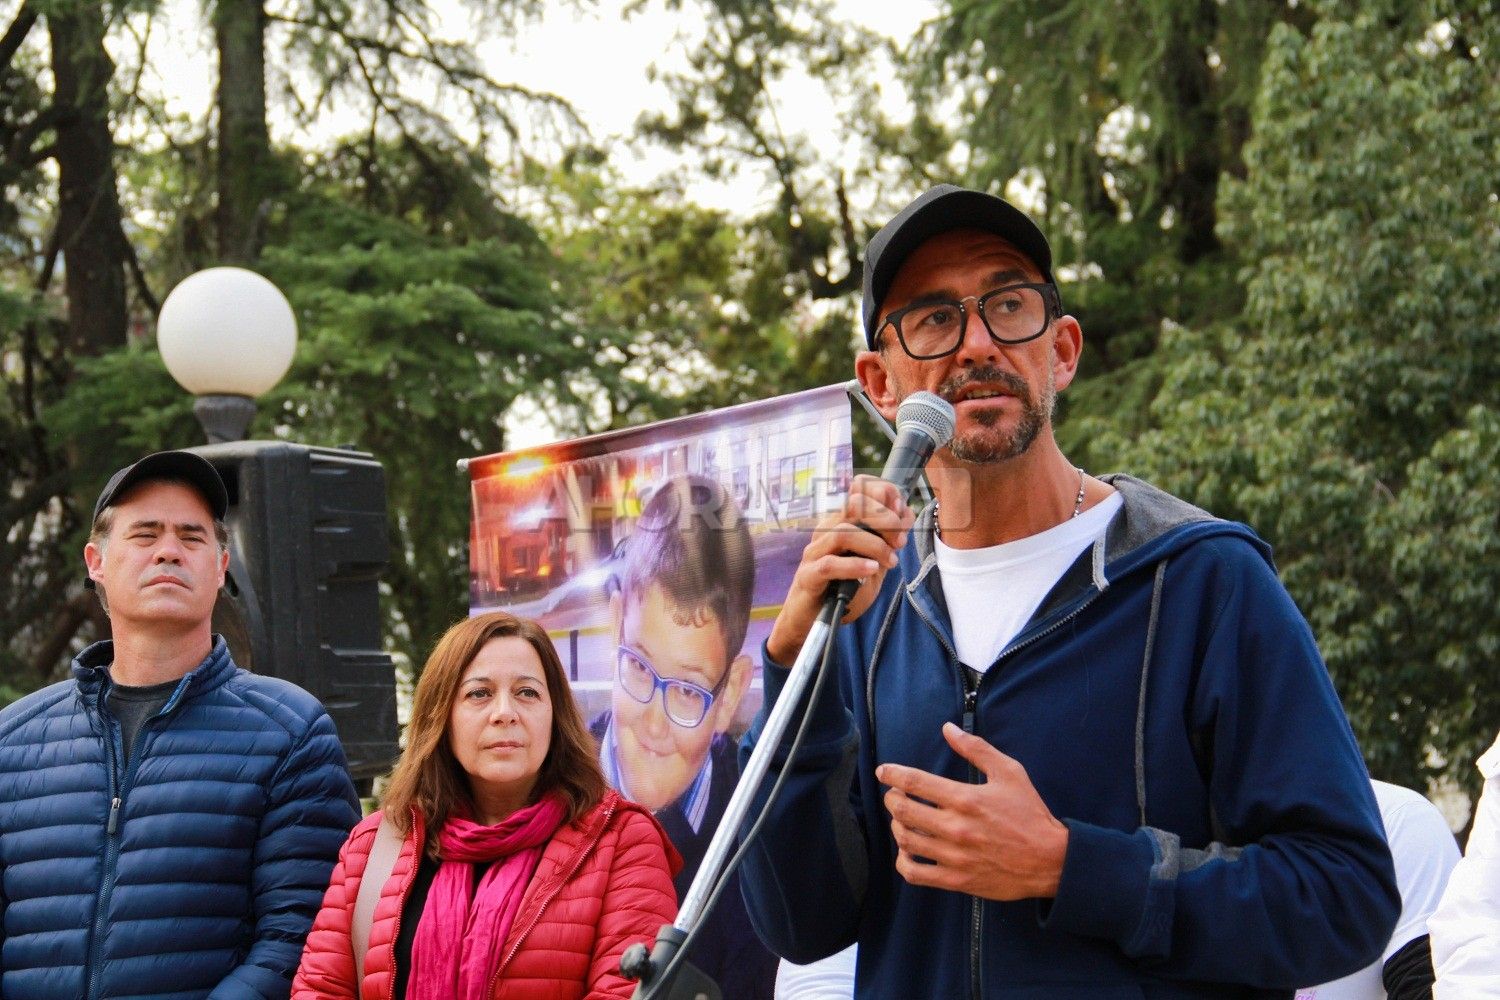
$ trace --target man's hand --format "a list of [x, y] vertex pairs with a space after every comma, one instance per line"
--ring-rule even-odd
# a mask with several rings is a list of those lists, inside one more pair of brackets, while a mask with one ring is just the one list
[[836, 580], [855, 579], [863, 582], [842, 619], [846, 624], [867, 610], [878, 592], [885, 572], [897, 564], [897, 550], [903, 546], [915, 517], [893, 484], [872, 476], [862, 475], [853, 478], [843, 511], [822, 519], [803, 553], [786, 598], [766, 643], [773, 660], [789, 666], [796, 658], [821, 609], [828, 586]]
[[1021, 764], [977, 736], [964, 733], [958, 726], [946, 722], [942, 733], [954, 751], [977, 767], [988, 779], [980, 785], [958, 782], [906, 766], [885, 764], [875, 769], [878, 780], [890, 787], [883, 800], [892, 817], [892, 833], [899, 848], [896, 869], [910, 884], [941, 888], [996, 900], [1055, 897], [1068, 843], [1068, 830], [1045, 806]]

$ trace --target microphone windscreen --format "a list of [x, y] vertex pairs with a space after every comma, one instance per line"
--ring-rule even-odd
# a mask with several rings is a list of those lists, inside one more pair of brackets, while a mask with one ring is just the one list
[[898, 409], [896, 420], [896, 429], [898, 436], [910, 429], [919, 431], [931, 439], [936, 449], [947, 444], [954, 434], [956, 423], [955, 409], [950, 403], [931, 392], [919, 391], [907, 396]]

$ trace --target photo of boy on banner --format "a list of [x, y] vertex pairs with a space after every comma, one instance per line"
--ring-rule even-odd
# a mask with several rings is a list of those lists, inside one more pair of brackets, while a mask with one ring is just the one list
[[[762, 697], [757, 659], [814, 523], [842, 504], [852, 472], [849, 399], [843, 386], [831, 386], [719, 410], [468, 461], [473, 509], [470, 543], [470, 609], [475, 614], [498, 608], [538, 620], [557, 644], [574, 693], [597, 738], [604, 775], [619, 792], [654, 812], [685, 861], [675, 884], [680, 901], [691, 886], [739, 778], [736, 745]], [[718, 983], [726, 1000], [772, 1000], [777, 962], [750, 927], [737, 881], [732, 875], [690, 948], [689, 960]]]
[[[754, 586], [754, 554], [749, 530], [735, 500], [721, 483], [703, 476], [687, 475], [665, 482], [644, 506], [634, 534], [625, 542], [622, 562], [609, 599], [618, 642], [611, 706], [590, 727], [599, 738], [605, 776], [623, 795], [651, 809], [683, 856], [685, 866], [676, 881], [680, 900], [696, 875], [738, 777], [735, 742], [727, 733], [751, 678], [752, 659], [741, 651], [748, 627]], [[693, 953], [693, 963], [719, 983], [724, 997], [771, 997], [777, 960], [754, 936], [739, 896], [736, 875], [709, 915]]]

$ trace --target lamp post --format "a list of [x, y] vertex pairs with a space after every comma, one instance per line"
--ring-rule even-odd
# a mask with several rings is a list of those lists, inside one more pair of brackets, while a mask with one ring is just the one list
[[168, 371], [183, 388], [197, 397], [193, 409], [211, 444], [242, 440], [255, 411], [254, 398], [272, 389], [288, 370], [295, 350], [297, 331], [293, 310], [282, 292], [265, 277], [243, 268], [224, 266], [196, 272], [177, 285], [162, 304], [157, 325], [157, 344]]
[[225, 584], [213, 613], [213, 629], [224, 636], [238, 666], [293, 682], [320, 699], [334, 720], [352, 774], [363, 787], [388, 769], [397, 754], [394, 669], [391, 657], [382, 650], [379, 580], [390, 559], [384, 470], [371, 454], [348, 447], [328, 448], [285, 440], [242, 440], [256, 409], [254, 398], [272, 389], [290, 367], [296, 344], [296, 321], [287, 299], [270, 281], [251, 271], [225, 265], [191, 274], [171, 291], [159, 312], [156, 341], [172, 378], [196, 397], [193, 409], [210, 442], [191, 449], [217, 468], [229, 494], [230, 559]]

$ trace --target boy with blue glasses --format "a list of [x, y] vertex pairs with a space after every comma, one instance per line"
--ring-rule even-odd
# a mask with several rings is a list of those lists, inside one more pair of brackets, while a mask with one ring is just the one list
[[[679, 900], [689, 888], [738, 778], [734, 741], [726, 735], [753, 674], [751, 657], [740, 653], [747, 633], [754, 586], [754, 559], [749, 529], [733, 497], [718, 480], [690, 474], [667, 481], [648, 500], [625, 548], [611, 601], [617, 636], [611, 709], [593, 724], [601, 740], [601, 759], [606, 777], [623, 795], [651, 809], [685, 859], [677, 881]], [[719, 983], [725, 997], [770, 998], [774, 984], [775, 958], [761, 946], [748, 923], [736, 885], [723, 892], [689, 958]]]

